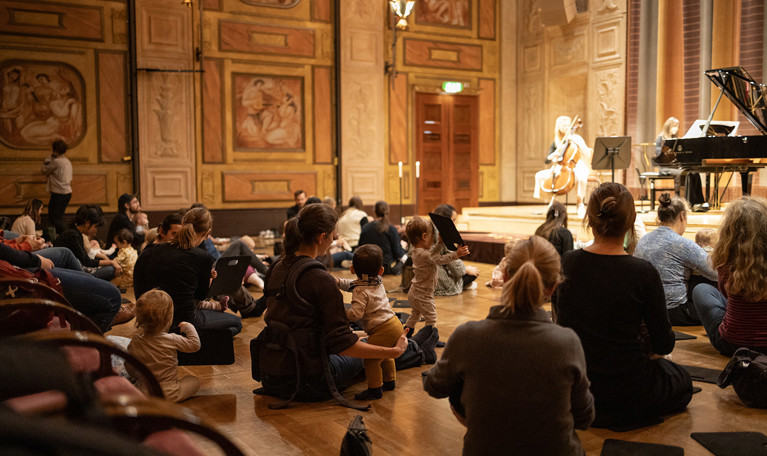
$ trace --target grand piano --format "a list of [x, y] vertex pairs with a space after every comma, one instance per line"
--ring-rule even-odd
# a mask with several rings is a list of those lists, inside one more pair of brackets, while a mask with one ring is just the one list
[[[750, 194], [752, 172], [759, 168], [767, 166], [767, 113], [765, 102], [767, 88], [764, 84], [756, 83], [742, 66], [708, 70], [704, 73], [721, 91], [715, 106], [701, 131], [707, 134], [694, 138], [677, 138], [666, 140], [663, 145], [661, 155], [655, 159], [658, 164], [669, 167], [677, 167], [689, 172], [709, 173], [713, 178], [707, 182], [707, 197], [712, 208], [718, 208], [729, 181], [720, 192], [720, 182], [724, 174], [736, 172], [741, 173], [741, 181], [744, 194]], [[728, 136], [711, 128], [711, 121], [721, 99], [724, 94], [762, 134], [753, 136]], [[713, 195], [709, 195], [709, 183], [713, 183]]]

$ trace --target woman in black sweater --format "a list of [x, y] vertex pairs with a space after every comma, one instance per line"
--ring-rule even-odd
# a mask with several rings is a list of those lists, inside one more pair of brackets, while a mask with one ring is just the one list
[[389, 205], [384, 201], [378, 201], [375, 205], [375, 211], [376, 219], [363, 227], [360, 236], [358, 245], [373, 244], [377, 245], [383, 250], [383, 257], [384, 275], [390, 274], [397, 275], [401, 273], [403, 264], [401, 260], [405, 253], [400, 244], [400, 236], [396, 228], [391, 224], [388, 216], [389, 212]]
[[176, 328], [181, 321], [191, 322], [197, 329], [229, 329], [234, 336], [242, 330], [242, 323], [239, 317], [230, 313], [212, 310], [198, 309], [195, 300], [203, 300], [207, 298], [214, 259], [205, 251], [198, 247], [209, 234], [212, 227], [212, 218], [206, 208], [193, 208], [183, 218], [182, 226], [174, 240], [169, 243], [160, 243], [150, 249], [146, 249], [139, 257], [134, 268], [134, 289], [136, 297], [153, 288], [158, 288], [166, 292], [172, 297], [174, 304], [174, 313], [171, 328]]
[[573, 250], [573, 239], [572, 234], [567, 227], [568, 219], [566, 207], [558, 201], [554, 201], [549, 208], [546, 215], [546, 221], [535, 230], [535, 235], [540, 236], [552, 243], [558, 253], [561, 257], [567, 251]]
[[666, 312], [664, 290], [657, 270], [647, 261], [630, 256], [624, 251], [623, 244], [626, 232], [632, 231], [636, 215], [633, 198], [623, 185], [606, 182], [592, 193], [587, 210], [587, 223], [595, 238], [592, 246], [566, 253], [563, 259], [564, 282], [558, 287], [555, 303], [559, 324], [574, 329], [583, 345], [596, 411], [595, 427], [611, 427], [649, 423], [661, 415], [684, 411], [691, 398], [692, 390], [691, 378], [683, 368], [663, 357], [673, 350], [675, 338]]
[[100, 227], [104, 225], [104, 215], [99, 205], [82, 205], [77, 210], [74, 221], [74, 227], [66, 230], [56, 237], [53, 243], [54, 246], [68, 248], [80, 262], [84, 269], [95, 277], [106, 280], [110, 280], [121, 273], [122, 269], [116, 261], [105, 258], [90, 258], [84, 244], [84, 234], [90, 240], [94, 239]]

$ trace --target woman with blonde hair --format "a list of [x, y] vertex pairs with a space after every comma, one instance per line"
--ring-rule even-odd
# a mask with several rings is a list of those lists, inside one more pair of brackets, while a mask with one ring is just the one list
[[[140, 255], [134, 267], [134, 293], [139, 296], [154, 288], [158, 288], [168, 293], [173, 300], [174, 306], [172, 329], [176, 329], [181, 321], [191, 322], [197, 329], [229, 329], [234, 336], [242, 330], [241, 318], [230, 313], [198, 308], [195, 301], [202, 301], [207, 298], [214, 259], [203, 249], [198, 247], [208, 236], [212, 228], [212, 219], [208, 210], [202, 206], [190, 210], [184, 215], [181, 227], [176, 236], [171, 242], [158, 244]], [[245, 313], [249, 310], [234, 308]], [[233, 307], [237, 307], [236, 303], [231, 302]]]
[[457, 328], [451, 336], [440, 359], [424, 378], [424, 387], [429, 394], [438, 398], [449, 397], [453, 412], [458, 420], [467, 427], [462, 454], [525, 454], [533, 447], [538, 454], [557, 455], [583, 455], [584, 451], [574, 429], [587, 429], [594, 417], [593, 398], [589, 390], [584, 353], [577, 336], [572, 330], [553, 324], [542, 307], [545, 297], [550, 296], [561, 280], [559, 255], [548, 241], [536, 235], [519, 243], [507, 256], [507, 266], [500, 305], [492, 307], [486, 320], [465, 323]]
[[745, 196], [733, 202], [727, 207], [720, 229], [719, 239], [711, 255], [711, 262], [718, 275], [718, 289], [708, 284], [699, 284], [693, 291], [694, 304], [712, 345], [722, 354], [730, 357], [740, 346], [767, 354], [767, 288], [764, 283], [767, 276], [767, 232], [764, 228], [767, 224], [767, 200]]
[[536, 229], [535, 234], [544, 238], [551, 242], [560, 256], [566, 252], [574, 248], [574, 243], [572, 233], [567, 227], [568, 221], [567, 210], [563, 203], [556, 201], [548, 209], [545, 222]]
[[691, 399], [692, 385], [690, 376], [683, 368], [666, 359], [649, 354], [666, 355], [674, 349], [675, 339], [667, 313], [663, 287], [658, 271], [648, 261], [631, 256], [623, 249], [627, 231], [633, 234], [636, 215], [633, 197], [625, 186], [608, 181], [591, 193], [587, 210], [586, 222], [594, 236], [593, 244], [581, 250], [573, 250], [564, 255], [562, 263], [565, 280], [557, 290], [554, 304], [559, 325], [571, 328], [578, 334], [584, 349], [596, 412], [594, 426], [611, 428], [628, 425], [643, 425], [662, 415], [683, 411]]

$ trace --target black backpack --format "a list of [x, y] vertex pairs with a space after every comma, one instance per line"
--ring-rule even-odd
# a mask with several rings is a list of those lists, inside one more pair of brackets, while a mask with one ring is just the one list
[[757, 408], [767, 408], [767, 355], [745, 348], [739, 348], [735, 353], [728, 364], [720, 375], [716, 384], [722, 388], [732, 384], [736, 393], [746, 406]]
[[[289, 398], [277, 404], [269, 404], [269, 408], [274, 409], [286, 408], [296, 397], [302, 385], [302, 378], [323, 375], [331, 394], [341, 405], [359, 410], [368, 410], [371, 406], [351, 403], [342, 397], [334, 383], [324, 342], [321, 324], [311, 328], [291, 328], [281, 322], [271, 321], [250, 344], [252, 379], [261, 382], [263, 374], [295, 377], [295, 388]], [[310, 269], [319, 268], [326, 269], [323, 264], [313, 258], [301, 257], [287, 269], [278, 267], [285, 259], [278, 260], [269, 270], [266, 277], [264, 295], [267, 299], [267, 309], [279, 304], [280, 300], [286, 299], [302, 308], [312, 309], [313, 305], [302, 298], [296, 290], [296, 283], [301, 274]]]

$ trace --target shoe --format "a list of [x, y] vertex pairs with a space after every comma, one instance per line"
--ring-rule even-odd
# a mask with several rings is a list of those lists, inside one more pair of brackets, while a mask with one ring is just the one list
[[345, 269], [349, 269], [352, 265], [353, 264], [351, 260], [343, 260], [341, 263], [341, 267]]
[[438, 341], [436, 344], [436, 348], [444, 348], [446, 345], [447, 344], [443, 341]]
[[416, 342], [419, 346], [423, 345], [428, 338], [431, 337], [433, 330], [433, 326], [425, 326], [415, 334], [411, 339]]
[[[410, 327], [404, 326], [403, 329], [403, 330], [408, 329], [410, 330], [407, 335], [407, 338], [412, 340], [415, 335], [415, 329]], [[402, 324], [404, 325], [404, 323]]]
[[474, 290], [478, 288], [476, 281], [472, 281], [471, 283], [463, 287], [463, 290]]
[[266, 309], [266, 296], [263, 296], [257, 300], [252, 310], [246, 312], [240, 311], [241, 318], [255, 318], [259, 317], [263, 314]]
[[395, 379], [390, 381], [384, 381], [382, 386], [382, 390], [385, 391], [393, 391], [396, 387], [396, 383]]
[[578, 219], [582, 219], [585, 217], [586, 211], [585, 204], [581, 203], [577, 205], [576, 212], [576, 216]]
[[370, 388], [355, 395], [353, 399], [360, 401], [366, 401], [380, 399], [382, 398], [382, 388], [380, 387], [378, 388]]

